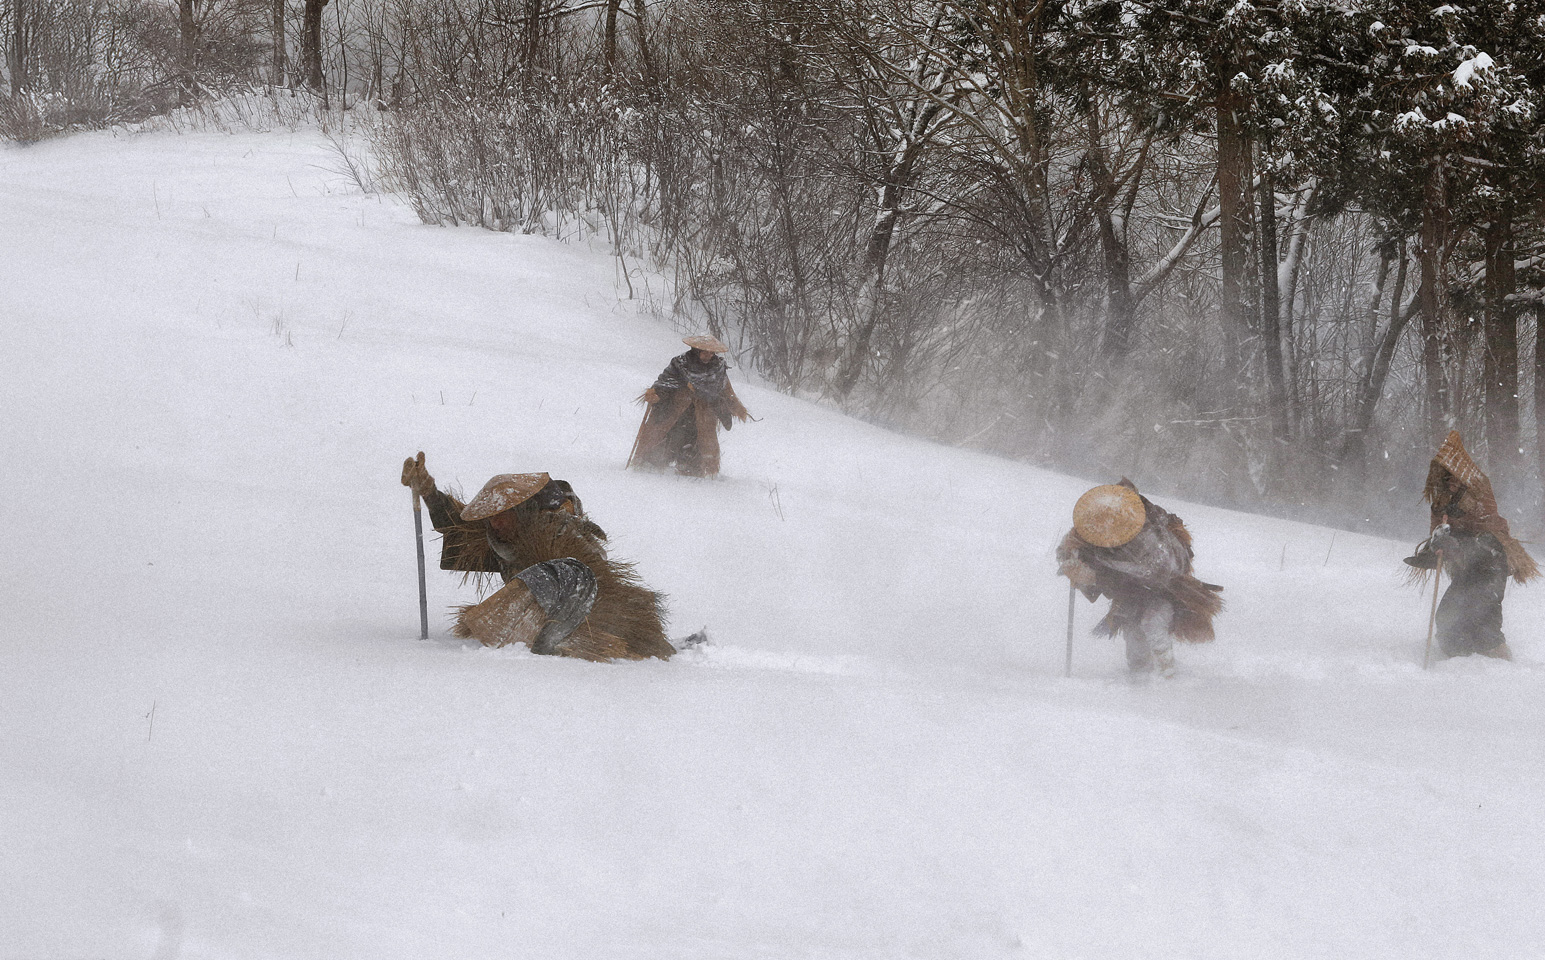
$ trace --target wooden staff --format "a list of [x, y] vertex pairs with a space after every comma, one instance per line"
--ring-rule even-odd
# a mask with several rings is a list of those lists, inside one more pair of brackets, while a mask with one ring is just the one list
[[1068, 618], [1064, 678], [1070, 677], [1072, 664], [1076, 588], [1070, 578], [1069, 587]]
[[1423, 669], [1430, 669], [1432, 646], [1435, 629], [1435, 623], [1438, 600], [1439, 588], [1441, 580], [1443, 555], [1440, 549], [1436, 554], [1436, 566], [1433, 584], [1433, 593], [1428, 633], [1425, 647]]
[[417, 555], [417, 564], [421, 629], [421, 640], [428, 640], [427, 591], [425, 565], [425, 556], [422, 523], [421, 499], [415, 489], [412, 493], [413, 501], [413, 510]]

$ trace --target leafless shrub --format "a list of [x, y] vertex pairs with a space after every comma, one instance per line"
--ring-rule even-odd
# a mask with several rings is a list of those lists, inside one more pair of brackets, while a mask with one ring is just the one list
[[[18, 7], [24, 16], [25, 54], [21, 87], [0, 110], [0, 136], [28, 141], [70, 130], [136, 122], [170, 111], [185, 99], [179, 88], [181, 40], [173, 7], [150, 0], [30, 0], [25, 5], [5, 5], [4, 34], [13, 37]], [[266, 5], [265, 0], [209, 0], [198, 7], [195, 82], [206, 95], [223, 96], [252, 87], [263, 51], [253, 27]], [[18, 70], [13, 49], [8, 70], [13, 87], [17, 87]]]

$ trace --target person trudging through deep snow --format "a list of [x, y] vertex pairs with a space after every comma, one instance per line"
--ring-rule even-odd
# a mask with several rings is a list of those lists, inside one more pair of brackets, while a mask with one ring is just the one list
[[494, 648], [521, 642], [536, 652], [592, 660], [670, 658], [676, 651], [663, 632], [663, 598], [643, 585], [630, 564], [607, 558], [605, 532], [585, 515], [580, 501], [566, 481], [552, 480], [547, 473], [505, 474], [493, 477], [468, 504], [437, 488], [421, 453], [404, 461], [402, 481], [423, 499], [435, 530], [443, 535], [441, 568], [473, 575], [500, 575], [504, 585], [481, 602], [459, 609], [454, 632]]
[[1489, 480], [1468, 454], [1457, 431], [1451, 431], [1431, 462], [1423, 497], [1431, 506], [1430, 535], [1405, 562], [1420, 571], [1419, 579], [1439, 565], [1451, 581], [1437, 608], [1435, 630], [1444, 657], [1478, 654], [1508, 660], [1513, 659], [1502, 630], [1502, 602], [1509, 574], [1521, 585], [1539, 575], [1538, 566], [1511, 533], [1507, 522], [1500, 514]]
[[712, 336], [691, 336], [682, 341], [692, 349], [675, 357], [640, 399], [648, 405], [627, 466], [640, 466], [661, 469], [674, 465], [677, 474], [707, 477], [719, 473], [720, 455], [717, 431], [720, 424], [729, 431], [734, 420], [747, 421], [749, 414], [735, 394], [727, 376], [727, 366], [721, 354], [729, 348]]
[[1141, 496], [1132, 482], [1124, 478], [1118, 484], [1095, 487], [1083, 495], [1074, 507], [1074, 526], [1057, 549], [1059, 571], [1092, 602], [1104, 595], [1111, 598], [1111, 608], [1096, 630], [1106, 635], [1120, 634], [1124, 639], [1129, 670], [1134, 677], [1155, 673], [1168, 677], [1175, 673], [1171, 637], [1188, 642], [1205, 642], [1214, 639], [1212, 619], [1222, 609], [1221, 587], [1203, 582], [1192, 576], [1192, 540], [1181, 519]]

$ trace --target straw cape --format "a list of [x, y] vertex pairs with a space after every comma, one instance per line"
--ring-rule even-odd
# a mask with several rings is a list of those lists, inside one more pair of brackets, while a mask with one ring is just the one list
[[[1138, 494], [1135, 485], [1124, 477], [1118, 486], [1131, 491], [1145, 512], [1140, 530], [1116, 546], [1102, 546], [1085, 539], [1078, 527], [1068, 532], [1057, 551], [1059, 574], [1066, 576], [1092, 602], [1102, 594], [1112, 598], [1110, 610], [1095, 631], [1111, 636], [1135, 628], [1150, 597], [1157, 596], [1169, 601], [1175, 613], [1169, 632], [1178, 640], [1191, 643], [1209, 642], [1215, 638], [1213, 619], [1222, 609], [1221, 586], [1205, 583], [1192, 575], [1193, 541], [1182, 520]], [[1164, 541], [1170, 537], [1181, 553], [1178, 573], [1162, 559], [1170, 552]], [[1121, 499], [1106, 494], [1102, 498], [1112, 513], [1124, 514], [1129, 506]], [[1086, 530], [1106, 530], [1106, 525], [1086, 522]]]
[[1509, 572], [1517, 583], [1523, 584], [1539, 576], [1539, 567], [1520, 542], [1512, 536], [1507, 520], [1501, 516], [1489, 479], [1464, 448], [1460, 433], [1454, 429], [1448, 435], [1431, 462], [1422, 498], [1431, 505], [1431, 529], [1435, 530], [1447, 517], [1451, 528], [1464, 532], [1489, 533], [1497, 539], [1506, 555]]
[[[596, 576], [596, 597], [590, 612], [556, 649], [546, 652], [595, 661], [656, 658], [668, 659], [676, 652], [664, 633], [662, 596], [643, 585], [632, 564], [608, 558], [601, 541], [589, 533], [586, 522], [557, 513], [541, 513], [522, 520], [514, 539], [501, 541], [507, 556], [482, 559], [502, 560], [506, 569], [524, 570], [539, 563], [565, 558], [578, 560]], [[488, 646], [501, 646], [513, 639], [530, 644], [546, 618], [527, 584], [511, 575], [503, 587], [478, 604], [459, 608], [454, 632], [459, 636], [473, 638]], [[469, 561], [476, 557], [463, 553]]]
[[[711, 338], [692, 337], [682, 342], [711, 340], [718, 349], [696, 346], [673, 359], [652, 385], [637, 400], [648, 405], [628, 460], [627, 467], [645, 466], [663, 468], [674, 464], [678, 473], [695, 476], [715, 476], [720, 470], [720, 448], [716, 433], [721, 424], [728, 431], [735, 420], [745, 421], [750, 416], [729, 382], [726, 364], [720, 355], [724, 345]], [[698, 359], [698, 349], [713, 354], [707, 362]]]
[[[518, 522], [513, 537], [493, 538], [487, 519], [467, 519], [483, 510], [472, 510], [455, 497], [438, 489], [424, 499], [436, 531], [442, 534], [441, 569], [461, 571], [487, 589], [496, 574], [504, 584], [480, 603], [457, 608], [455, 634], [495, 647], [518, 641], [534, 647], [549, 614], [519, 574], [538, 564], [570, 558], [588, 568], [595, 578], [595, 600], [587, 615], [557, 647], [536, 651], [591, 660], [669, 658], [676, 652], [664, 632], [664, 597], [644, 586], [632, 564], [607, 557], [605, 532], [572, 506], [577, 497], [544, 497], [545, 491], [569, 487], [561, 481], [554, 481], [506, 508], [516, 511]], [[483, 490], [504, 502], [517, 496], [541, 474], [496, 476]]]

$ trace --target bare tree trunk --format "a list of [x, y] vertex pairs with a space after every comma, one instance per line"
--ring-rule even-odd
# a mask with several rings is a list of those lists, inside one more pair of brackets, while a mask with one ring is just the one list
[[1285, 442], [1290, 436], [1281, 331], [1280, 288], [1275, 204], [1276, 198], [1269, 158], [1263, 148], [1261, 168], [1260, 211], [1261, 237], [1260, 251], [1261, 269], [1260, 273], [1262, 324], [1270, 411], [1274, 437]]
[[1516, 290], [1511, 216], [1505, 210], [1487, 227], [1485, 236], [1486, 270], [1484, 326], [1486, 347], [1484, 355], [1485, 392], [1483, 409], [1489, 462], [1500, 468], [1514, 464], [1519, 453], [1518, 336], [1516, 310], [1507, 300]]
[[1535, 409], [1537, 458], [1542, 486], [1545, 486], [1545, 416], [1540, 415], [1545, 409], [1545, 305], [1537, 301], [1533, 306], [1536, 333], [1534, 349], [1534, 403]]
[[1448, 428], [1449, 402], [1448, 382], [1442, 364], [1442, 349], [1445, 333], [1442, 322], [1442, 283], [1445, 185], [1441, 161], [1434, 161], [1425, 186], [1422, 222], [1418, 248], [1418, 258], [1420, 270], [1419, 295], [1423, 320], [1421, 365], [1425, 382], [1425, 417], [1430, 438], [1441, 438]]
[[[869, 359], [873, 335], [885, 308], [886, 267], [901, 213], [901, 200], [907, 183], [910, 179], [913, 156], [909, 150], [899, 162], [886, 172], [886, 179], [880, 191], [880, 206], [867, 240], [865, 258], [865, 283], [859, 297], [859, 309], [863, 311], [858, 327], [846, 347], [846, 356], [834, 380], [834, 394], [845, 400], [857, 385]], [[939, 108], [930, 104], [925, 110], [935, 114]]]
[[1098, 104], [1091, 100], [1087, 122], [1088, 140], [1087, 157], [1091, 175], [1094, 212], [1101, 246], [1105, 277], [1107, 314], [1101, 352], [1109, 361], [1119, 362], [1130, 354], [1136, 306], [1132, 293], [1130, 252], [1123, 236], [1117, 231], [1115, 207], [1118, 190], [1109, 162], [1100, 121]]
[[195, 93], [194, 78], [198, 39], [194, 6], [196, 0], [178, 0], [179, 28], [180, 45], [179, 50], [179, 97], [181, 105], [186, 106], [193, 102]]
[[[1288, 387], [1287, 399], [1290, 425], [1301, 426], [1303, 421], [1300, 375], [1302, 353], [1297, 343], [1296, 312], [1300, 277], [1308, 246], [1313, 221], [1307, 213], [1319, 191], [1319, 186], [1315, 185], [1298, 192], [1292, 208], [1292, 218], [1278, 273], [1279, 301], [1281, 334], [1285, 352], [1284, 362]], [[1368, 331], [1371, 338], [1376, 326], [1376, 316]], [[1378, 306], [1376, 301], [1372, 310], [1377, 311]]]
[[306, 85], [325, 98], [326, 93], [322, 59], [322, 17], [323, 11], [329, 0], [305, 0], [303, 15], [303, 32], [301, 42], [301, 65]]
[[1394, 292], [1392, 296], [1389, 321], [1382, 336], [1377, 339], [1360, 384], [1353, 422], [1348, 430], [1339, 461], [1360, 470], [1365, 466], [1363, 459], [1366, 450], [1366, 435], [1370, 427], [1390, 369], [1395, 351], [1402, 334], [1420, 306], [1420, 298], [1413, 299], [1410, 305], [1403, 308], [1401, 302], [1406, 281], [1407, 267], [1405, 251], [1402, 245]]
[[28, 35], [26, 27], [27, 7], [27, 0], [13, 0], [12, 9], [12, 41], [10, 53], [10, 64], [13, 97], [19, 98], [29, 90], [30, 86], [28, 70]]
[[349, 81], [349, 72], [348, 53], [343, 16], [341, 4], [334, 7], [335, 11], [338, 35], [339, 71], [340, 75], [338, 89], [340, 101], [340, 111], [348, 111], [347, 93]]
[[525, 0], [521, 61], [521, 67], [528, 78], [535, 76], [541, 47], [542, 24], [544, 13], [545, 0]]
[[369, 99], [378, 109], [385, 104], [386, 98], [384, 87], [384, 62], [387, 44], [385, 33], [386, 29], [384, 12], [377, 18], [373, 10], [367, 10], [364, 22], [370, 59], [370, 72]]
[[[1359, 345], [1362, 356], [1358, 369], [1362, 377], [1366, 379], [1368, 367], [1375, 349], [1384, 296], [1395, 260], [1397, 241], [1394, 237], [1387, 237], [1378, 244], [1379, 264], [1373, 279], [1372, 289], [1365, 312], [1367, 324]], [[1396, 299], [1400, 296], [1397, 290]]]
[[605, 76], [609, 80], [614, 74], [617, 49], [617, 21], [621, 0], [606, 0], [604, 23], [604, 36], [603, 43]]
[[[1249, 333], [1249, 306], [1247, 302], [1247, 273], [1250, 268], [1248, 250], [1250, 211], [1248, 169], [1249, 147], [1237, 111], [1237, 96], [1225, 90], [1217, 99], [1217, 166], [1220, 209], [1220, 248], [1221, 270], [1220, 316], [1225, 348], [1225, 361], [1232, 372], [1242, 380], [1244, 376], [1243, 344]], [[1225, 71], [1223, 75], [1231, 76], [1233, 71]]]
[[859, 308], [862, 312], [858, 327], [845, 346], [845, 357], [834, 380], [833, 391], [838, 398], [845, 400], [857, 385], [870, 357], [873, 335], [885, 311], [886, 268], [900, 214], [901, 199], [904, 189], [903, 182], [911, 172], [892, 169], [881, 191], [881, 203], [867, 241], [865, 259], [865, 283], [859, 294]]
[[645, 12], [644, 0], [633, 0], [637, 38], [638, 53], [643, 72], [646, 91], [654, 92], [656, 86], [656, 81], [654, 65], [649, 46], [649, 41], [646, 33]]
[[275, 86], [285, 85], [286, 57], [285, 26], [286, 0], [273, 0], [272, 30], [273, 46], [271, 84]]

